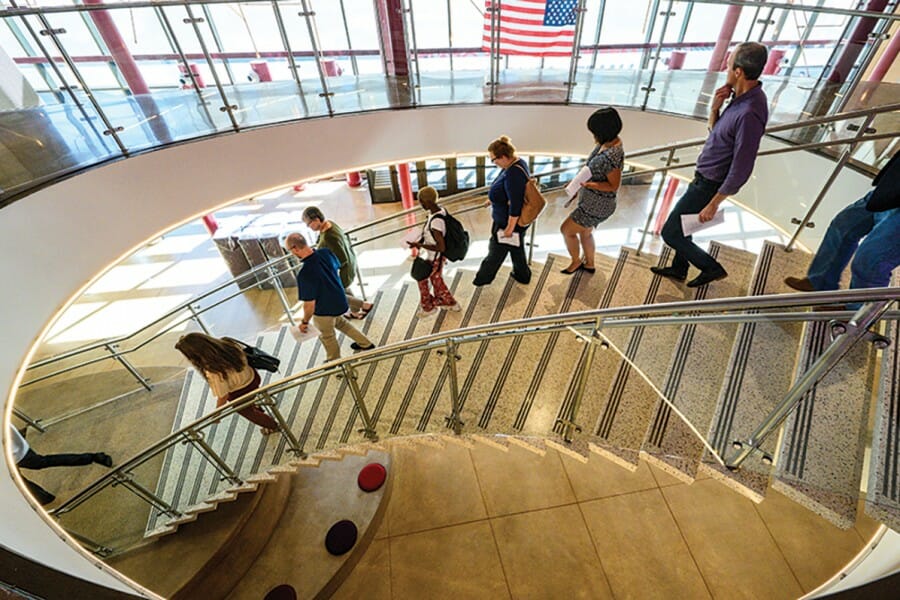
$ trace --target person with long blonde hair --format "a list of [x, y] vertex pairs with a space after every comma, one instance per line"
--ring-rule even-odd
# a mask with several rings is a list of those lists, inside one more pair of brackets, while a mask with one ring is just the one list
[[[198, 332], [183, 335], [174, 346], [181, 352], [208, 383], [212, 392], [217, 398], [217, 408], [257, 389], [260, 385], [261, 379], [257, 371], [248, 364], [243, 348], [237, 341], [230, 338], [217, 338]], [[263, 434], [267, 435], [278, 430], [278, 423], [258, 406], [252, 405], [238, 411], [241, 416], [260, 426]]]

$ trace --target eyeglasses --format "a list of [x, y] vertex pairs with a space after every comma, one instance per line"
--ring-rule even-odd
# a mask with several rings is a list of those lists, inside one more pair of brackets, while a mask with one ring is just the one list
[[490, 161], [492, 162], [496, 162], [500, 157], [490, 157]]

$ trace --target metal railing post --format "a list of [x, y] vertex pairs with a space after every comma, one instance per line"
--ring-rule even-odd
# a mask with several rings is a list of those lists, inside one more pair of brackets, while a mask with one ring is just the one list
[[29, 416], [18, 408], [14, 406], [12, 410], [14, 415], [18, 418], [23, 421], [29, 426], [34, 428], [40, 432], [45, 434], [46, 429], [39, 424], [39, 420], [34, 419]]
[[291, 326], [295, 326], [296, 322], [292, 312], [282, 284], [280, 281], [279, 275], [275, 271], [273, 266], [269, 266], [268, 269], [276, 291], [285, 313]]
[[363, 423], [363, 427], [358, 430], [361, 433], [368, 439], [372, 441], [377, 441], [378, 437], [372, 418], [364, 403], [361, 392], [357, 383], [355, 371], [348, 364], [344, 363], [339, 366], [347, 383], [348, 383], [353, 399]]
[[288, 451], [303, 459], [307, 458], [307, 454], [303, 450], [302, 443], [298, 441], [296, 437], [290, 429], [278, 408], [275, 400], [268, 391], [263, 391], [260, 395], [264, 398], [259, 404], [267, 407], [273, 418], [279, 425], [279, 431], [288, 446]]
[[661, 171], [661, 179], [655, 196], [641, 235], [640, 241], [636, 250], [636, 254], [640, 256], [648, 234], [650, 230], [652, 220], [658, 206], [659, 201], [668, 173], [669, 169], [673, 163], [679, 162], [679, 160], [674, 158], [675, 148], [669, 150], [666, 160], [666, 165], [663, 171]]
[[874, 336], [867, 330], [879, 320], [894, 300], [879, 300], [862, 305], [848, 323], [832, 321], [833, 341], [793, 386], [779, 404], [775, 406], [746, 441], [735, 440], [732, 444], [737, 451], [726, 463], [726, 467], [733, 470], [738, 468], [753, 452], [759, 450], [762, 443], [771, 433], [777, 429], [801, 401], [806, 393], [838, 363], [839, 363], [857, 342], [867, 337], [873, 337], [876, 342], [884, 343], [885, 338]]
[[121, 485], [158, 510], [162, 513], [172, 517], [179, 517], [182, 513], [141, 484], [135, 481], [133, 473], [129, 472], [118, 472], [113, 475], [113, 488], [117, 485]]
[[528, 246], [529, 244], [528, 257], [528, 264], [531, 265], [532, 263], [535, 244], [536, 227], [537, 225], [538, 219], [534, 219], [536, 220], [531, 224], [531, 233], [530, 231]]
[[848, 144], [834, 168], [804, 217], [799, 221], [797, 229], [785, 246], [785, 250], [790, 252], [802, 232], [810, 222], [814, 213], [836, 179], [838, 175], [850, 158], [858, 143], [858, 140], [869, 130], [869, 126], [874, 119], [875, 114], [869, 114], [865, 119], [853, 139]]
[[139, 383], [148, 391], [152, 391], [152, 387], [148, 379], [143, 376], [126, 358], [117, 351], [118, 345], [110, 344], [105, 344], [104, 347], [112, 354], [113, 358], [117, 361], [136, 378]]
[[446, 366], [449, 376], [450, 384], [451, 406], [451, 414], [445, 417], [446, 424], [458, 435], [461, 433], [464, 423], [461, 419], [460, 410], [460, 403], [458, 377], [456, 362], [460, 357], [457, 352], [458, 348], [458, 344], [456, 340], [449, 337], [446, 341]]
[[186, 442], [198, 448], [198, 451], [214, 466], [221, 476], [233, 484], [238, 485], [244, 483], [234, 471], [212, 448], [203, 438], [203, 433], [192, 429], [188, 429], [182, 433]]
[[94, 554], [101, 558], [108, 558], [114, 551], [114, 549], [95, 542], [89, 538], [70, 530], [66, 530], [67, 534], [74, 538], [81, 545]]
[[596, 345], [600, 342], [595, 342], [598, 333], [602, 326], [603, 318], [598, 318], [595, 323], [590, 336], [591, 340], [584, 356], [582, 363], [582, 367], [579, 371], [572, 402], [565, 418], [561, 418], [557, 419], [556, 423], [563, 426], [563, 438], [565, 442], [570, 443], [573, 441], [573, 433], [582, 431], [581, 427], [576, 423], [577, 416], [596, 351]]
[[362, 277], [361, 273], [357, 262], [356, 269], [356, 276], [357, 280], [361, 293], [362, 298], [364, 302], [368, 301], [365, 291], [365, 284]]
[[207, 335], [212, 335], [211, 331], [207, 325], [206, 325], [197, 309], [192, 304], [187, 307], [191, 314], [191, 318], [196, 322], [203, 332]]

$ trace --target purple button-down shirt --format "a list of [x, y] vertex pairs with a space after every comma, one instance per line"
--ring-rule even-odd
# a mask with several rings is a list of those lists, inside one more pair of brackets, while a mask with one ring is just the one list
[[760, 143], [768, 117], [767, 99], [760, 83], [745, 93], [735, 98], [722, 112], [712, 129], [698, 159], [696, 168], [702, 176], [710, 180], [722, 182], [717, 192], [728, 196], [736, 194], [749, 178], [752, 172]]

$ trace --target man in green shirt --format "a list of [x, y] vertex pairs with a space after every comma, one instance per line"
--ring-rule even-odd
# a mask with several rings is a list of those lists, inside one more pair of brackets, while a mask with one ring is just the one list
[[317, 248], [326, 248], [336, 255], [340, 264], [339, 273], [342, 284], [344, 286], [347, 299], [350, 309], [346, 316], [353, 319], [363, 319], [373, 307], [372, 302], [366, 302], [352, 295], [349, 288], [357, 271], [356, 256], [349, 238], [340, 226], [325, 218], [324, 214], [318, 207], [310, 206], [305, 209], [302, 216], [304, 223], [312, 230], [319, 233]]

